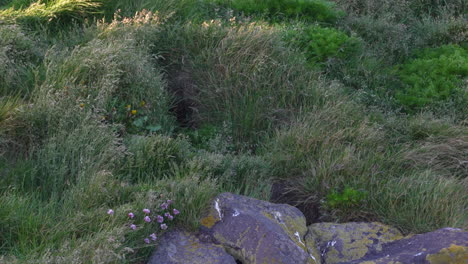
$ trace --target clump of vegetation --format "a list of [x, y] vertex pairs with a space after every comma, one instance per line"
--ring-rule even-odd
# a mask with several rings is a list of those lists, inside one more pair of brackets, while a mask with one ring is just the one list
[[466, 98], [466, 91], [463, 91], [463, 82], [468, 76], [468, 50], [459, 46], [453, 45], [448, 45], [437, 48], [423, 50], [413, 59], [399, 66], [397, 74], [404, 84], [404, 88], [397, 92], [396, 97], [402, 105], [410, 109], [419, 108], [460, 96]]

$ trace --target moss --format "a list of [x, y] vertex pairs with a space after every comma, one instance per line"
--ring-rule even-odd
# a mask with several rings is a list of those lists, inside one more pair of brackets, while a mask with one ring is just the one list
[[460, 264], [466, 264], [468, 259], [468, 247], [451, 244], [450, 247], [441, 249], [438, 253], [434, 254], [431, 254], [426, 256], [426, 260], [431, 264], [443, 264], [447, 263]]

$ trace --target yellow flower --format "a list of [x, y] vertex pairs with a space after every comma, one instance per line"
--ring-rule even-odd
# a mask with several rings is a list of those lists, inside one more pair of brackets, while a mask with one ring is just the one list
[[129, 111], [131, 109], [131, 105], [127, 105], [126, 107]]
[[132, 110], [131, 113], [132, 115], [136, 115], [137, 114], [137, 110]]
[[140, 104], [141, 106], [145, 106], [146, 102], [145, 101], [141, 101]]
[[85, 104], [84, 103], [80, 103], [79, 107], [80, 106], [82, 108], [84, 108]]

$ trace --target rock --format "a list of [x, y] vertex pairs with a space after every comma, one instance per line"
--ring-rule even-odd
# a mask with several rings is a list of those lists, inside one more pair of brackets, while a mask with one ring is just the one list
[[373, 223], [347, 223], [343, 224], [327, 223], [319, 223], [308, 226], [309, 231], [306, 237], [306, 242], [309, 247], [317, 247], [324, 262], [328, 264], [333, 263], [345, 263], [362, 258], [369, 252], [381, 252], [383, 248], [383, 244], [394, 240], [404, 238], [398, 230], [374, 221]]
[[194, 235], [181, 231], [171, 231], [163, 235], [159, 244], [156, 250], [148, 262], [148, 264], [236, 264], [235, 260], [231, 255], [227, 254], [223, 248], [219, 246], [202, 242]]
[[244, 264], [273, 264], [277, 263], [288, 264], [316, 264], [320, 263], [319, 255], [316, 249], [309, 250], [305, 244], [304, 238], [307, 231], [305, 217], [297, 208], [283, 204], [275, 204], [229, 193], [223, 193], [215, 198], [207, 216], [201, 220], [202, 227], [201, 232], [205, 234], [221, 245], [232, 255]]
[[342, 262], [353, 264], [386, 264], [390, 263], [409, 264], [417, 263], [424, 264], [468, 264], [468, 233], [459, 229], [445, 228], [428, 233], [413, 236], [385, 244], [380, 252], [374, 252], [370, 251], [361, 259], [351, 262]]

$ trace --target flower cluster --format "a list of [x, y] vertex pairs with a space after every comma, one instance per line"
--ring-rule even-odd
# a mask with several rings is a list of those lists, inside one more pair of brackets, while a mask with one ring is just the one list
[[[142, 209], [141, 213], [133, 212], [128, 212], [127, 215], [129, 221], [128, 225], [131, 230], [137, 230], [143, 227], [143, 225], [153, 223], [157, 223], [159, 229], [164, 230], [168, 229], [169, 222], [173, 220], [176, 216], [180, 214], [180, 211], [174, 208], [170, 208], [174, 201], [170, 200], [167, 200], [160, 205], [160, 207], [154, 210], [151, 210], [147, 208]], [[151, 233], [148, 237], [144, 238], [144, 242], [147, 244], [151, 243], [151, 241], [156, 241], [157, 237], [156, 233]], [[107, 212], [108, 215], [113, 216], [115, 212], [111, 208]], [[143, 221], [139, 220], [142, 219]]]

